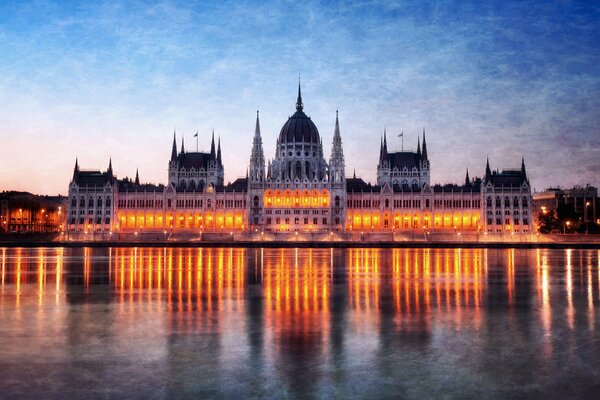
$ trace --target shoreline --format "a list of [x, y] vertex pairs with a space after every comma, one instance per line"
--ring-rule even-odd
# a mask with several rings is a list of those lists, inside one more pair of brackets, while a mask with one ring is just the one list
[[87, 247], [98, 248], [121, 247], [158, 247], [205, 248], [214, 247], [221, 248], [225, 247], [244, 248], [489, 248], [506, 249], [510, 248], [521, 249], [535, 249], [539, 248], [558, 249], [600, 249], [600, 243], [594, 242], [486, 242], [414, 241], [366, 241], [362, 242], [352, 241], [214, 241], [178, 241], [174, 240], [164, 241], [74, 241], [25, 240], [27, 241], [0, 241], [0, 247], [11, 248], [25, 247], [25, 248], [48, 247], [57, 248], [61, 247], [70, 248]]

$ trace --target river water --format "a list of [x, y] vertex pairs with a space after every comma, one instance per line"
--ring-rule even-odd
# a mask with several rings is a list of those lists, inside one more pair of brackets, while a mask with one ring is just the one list
[[0, 398], [138, 398], [142, 399], [201, 398], [478, 398], [597, 398], [600, 388], [600, 250], [388, 249], [320, 249], [34, 248], [0, 248], [1, 271], [0, 306]]

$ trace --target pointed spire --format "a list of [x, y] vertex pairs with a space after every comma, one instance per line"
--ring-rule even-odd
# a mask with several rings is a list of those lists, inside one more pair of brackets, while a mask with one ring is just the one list
[[78, 159], [76, 156], [76, 160], [73, 173], [73, 179], [71, 180], [76, 181], [77, 179], [79, 174], [79, 170]]
[[181, 154], [184, 154], [185, 153], [184, 142], [184, 138], [182, 135], [182, 141], [181, 150]]
[[176, 137], [176, 133], [174, 129], [174, 131], [173, 141], [172, 148], [171, 161], [176, 161], [177, 159], [177, 154]]
[[217, 159], [217, 163], [221, 166], [222, 166], [221, 149], [220, 141], [220, 137], [219, 135], [218, 142]]
[[526, 170], [524, 161], [524, 157], [522, 157], [521, 171], [522, 179], [523, 180], [527, 182], [529, 182], [527, 178]]
[[338, 110], [336, 110], [336, 116], [334, 134], [334, 142], [335, 144], [336, 140], [340, 140], [341, 142], [341, 138], [339, 125]]
[[256, 122], [255, 131], [255, 137], [260, 137], [261, 135], [259, 119], [259, 110], [257, 110]]
[[428, 157], [426, 144], [425, 129], [423, 129], [423, 133], [422, 150], [422, 159], [426, 161], [428, 161]]
[[491, 171], [489, 163], [489, 157], [487, 157], [486, 160], [486, 166], [485, 175], [485, 179], [488, 180], [491, 178]]
[[134, 181], [135, 185], [140, 185], [139, 174], [139, 172], [137, 168], [136, 169], [135, 183]]
[[213, 127], [212, 134], [211, 147], [210, 156], [211, 160], [216, 160], [215, 142], [214, 139], [214, 129]]
[[107, 173], [109, 177], [112, 177], [113, 173], [112, 164], [112, 160], [113, 159], [109, 158], [109, 164], [108, 168]]
[[470, 180], [469, 176], [468, 167], [466, 170], [465, 185], [468, 186], [470, 185]]
[[355, 167], [353, 173], [353, 178], [356, 179], [356, 172]]
[[303, 110], [303, 105], [301, 93], [301, 86], [300, 77], [299, 75], [298, 88], [298, 95], [296, 105], [296, 111], [298, 112], [302, 112]]
[[420, 140], [420, 137], [418, 137], [417, 155], [419, 155], [420, 157], [421, 153]]

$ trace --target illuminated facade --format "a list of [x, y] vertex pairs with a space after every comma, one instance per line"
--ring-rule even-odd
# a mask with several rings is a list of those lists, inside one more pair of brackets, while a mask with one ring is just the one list
[[517, 170], [492, 171], [487, 163], [484, 178], [469, 179], [468, 171], [463, 185], [431, 185], [430, 180], [431, 167], [424, 131], [415, 151], [388, 152], [386, 132], [382, 137], [375, 186], [357, 177], [346, 178], [341, 132], [337, 111], [330, 157], [326, 162], [321, 137], [316, 126], [305, 112], [299, 85], [295, 112], [282, 127], [276, 144], [274, 158], [265, 162], [258, 112], [247, 176], [225, 186], [220, 141], [216, 147], [213, 133], [210, 152], [186, 152], [182, 139], [181, 150], [177, 151], [175, 136], [168, 166], [168, 185], [141, 184], [137, 172], [135, 180], [117, 179], [113, 174], [111, 161], [106, 172], [80, 170], [77, 161], [69, 190], [68, 231], [76, 233], [163, 233], [167, 239], [172, 233], [271, 234], [327, 233], [354, 239], [365, 234], [394, 235], [417, 231], [425, 235], [448, 232], [511, 234], [532, 232], [531, 191], [524, 164]]

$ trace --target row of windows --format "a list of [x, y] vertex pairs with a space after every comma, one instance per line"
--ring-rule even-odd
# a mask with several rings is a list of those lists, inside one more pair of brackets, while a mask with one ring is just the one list
[[[88, 199], [87, 204], [88, 207], [94, 207], [94, 203], [98, 207], [102, 207], [103, 202], [103, 198], [99, 196], [95, 201], [94, 197], [91, 195]], [[79, 207], [85, 207], [86, 203], [86, 200], [84, 196], [80, 197]], [[71, 207], [76, 207], [77, 205], [77, 201], [76, 197], [72, 197], [71, 200]], [[110, 207], [111, 205], [111, 198], [107, 196], [105, 202], [106, 207]]]
[[[481, 203], [479, 199], [434, 199], [434, 206], [437, 208], [480, 208]], [[394, 199], [391, 203], [389, 199], [385, 199], [383, 203], [384, 208], [389, 208], [392, 203], [394, 208], [421, 208], [421, 199]], [[378, 208], [381, 204], [379, 199], [348, 199], [347, 204], [348, 208]], [[430, 209], [430, 200], [425, 198], [424, 205], [425, 209]]]
[[[520, 225], [520, 219], [517, 215], [512, 219], [513, 225]], [[502, 225], [503, 220], [500, 216], [495, 219], [495, 224], [498, 225]], [[487, 219], [487, 225], [491, 225], [494, 223], [494, 219], [489, 217]], [[504, 224], [506, 225], [510, 225], [511, 223], [511, 218], [505, 218], [504, 220]], [[523, 218], [523, 225], [529, 225], [528, 218]]]
[[[164, 201], [161, 199], [152, 200], [154, 199], [120, 199], [118, 202], [118, 207], [123, 208], [129, 207], [130, 208], [163, 208]], [[217, 208], [246, 208], [246, 199], [217, 199], [215, 202]], [[177, 208], [203, 208], [203, 199], [176, 199], [175, 203]], [[206, 203], [207, 209], [212, 207], [212, 199], [207, 199]], [[172, 208], [172, 199], [167, 199], [167, 208]]]
[[[315, 217], [311, 219], [307, 217], [302, 218], [302, 222], [305, 225], [312, 224], [317, 226], [319, 222], [319, 218]], [[291, 218], [286, 218], [276, 217], [275, 220], [275, 224], [280, 225], [284, 221], [283, 223], [287, 225], [291, 224]], [[295, 217], [293, 224], [297, 225], [301, 224], [301, 221], [300, 217]], [[267, 226], [272, 224], [272, 218], [267, 216], [266, 221]], [[328, 220], [325, 216], [322, 219], [322, 225], [326, 225]], [[336, 220], [336, 224], [339, 224], [339, 219]]]
[[[515, 210], [511, 213], [512, 212], [508, 209], [504, 211], [504, 215], [508, 216], [512, 215], [511, 214], [516, 216], [520, 215], [520, 211], [519, 210]], [[499, 210], [495, 210], [495, 214], [496, 216], [501, 216], [502, 214], [502, 210], [497, 209]], [[487, 210], [486, 215], [490, 216], [494, 215], [494, 212], [491, 210]], [[522, 215], [526, 216], [528, 215], [528, 211], [523, 209], [522, 214]]]
[[[519, 207], [519, 203], [520, 198], [516, 196], [512, 198], [512, 206], [516, 208]], [[511, 207], [511, 198], [508, 196], [504, 196], [504, 207]], [[495, 201], [495, 207], [500, 208], [502, 205], [502, 199], [500, 196], [496, 196]], [[493, 201], [493, 196], [487, 196], [486, 203], [487, 207], [492, 207]], [[522, 199], [522, 207], [528, 207], [528, 198], [524, 196]]]
[[320, 215], [318, 214], [327, 215], [330, 211], [326, 209], [320, 210], [289, 210], [290, 209], [278, 210], [280, 209], [272, 210], [268, 209], [264, 212], [268, 215], [274, 214], [277, 215], [291, 215], [293, 211], [294, 216], [295, 215]]
[[[71, 217], [70, 220], [70, 224], [83, 224], [85, 223], [89, 225], [95, 224], [98, 225], [102, 224], [103, 218], [101, 217], [96, 217], [95, 221], [92, 217], [86, 219], [83, 217], [75, 218], [77, 217]], [[105, 224], [110, 224], [110, 217], [107, 217], [103, 219]]]

